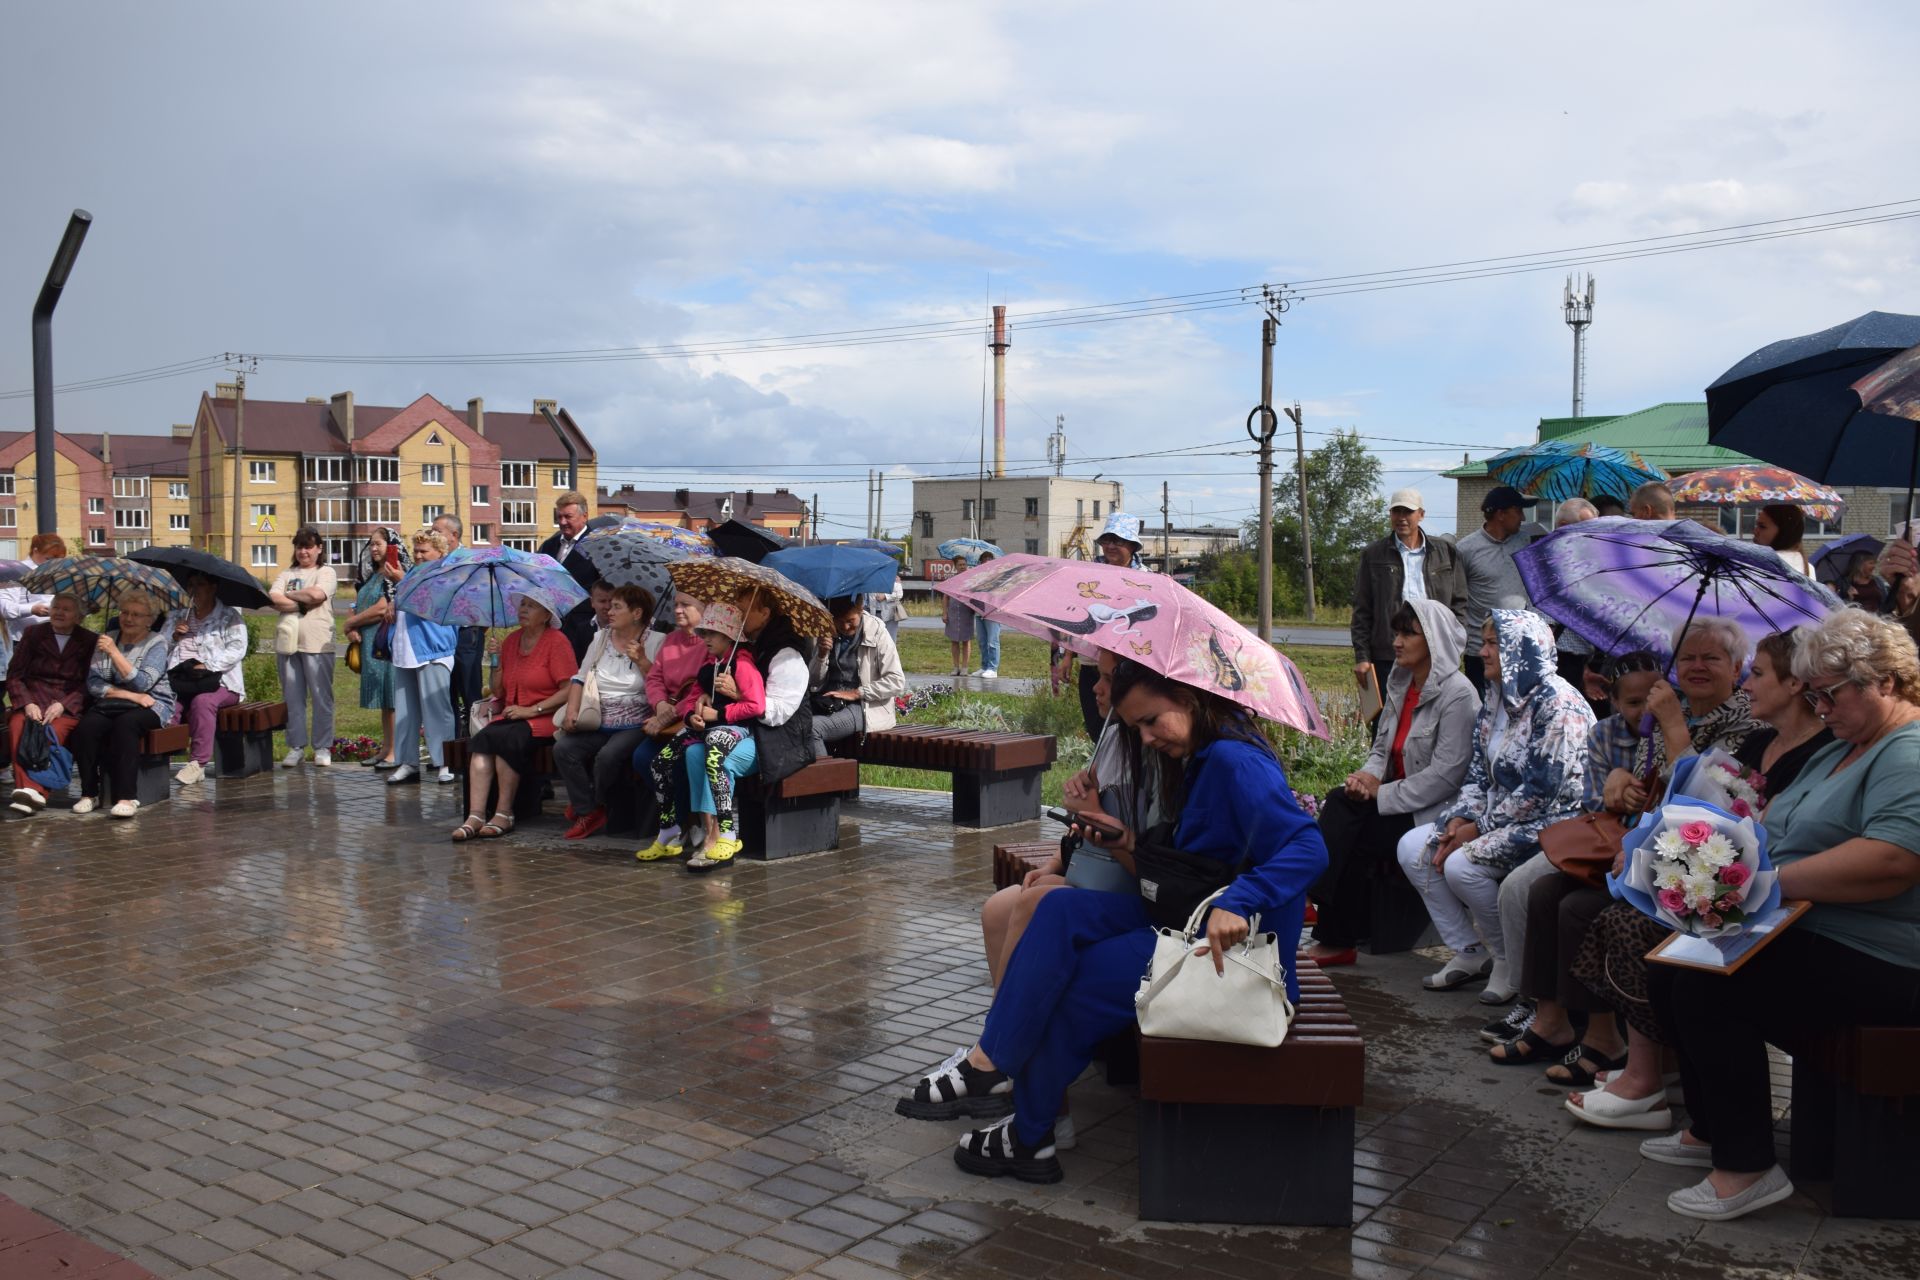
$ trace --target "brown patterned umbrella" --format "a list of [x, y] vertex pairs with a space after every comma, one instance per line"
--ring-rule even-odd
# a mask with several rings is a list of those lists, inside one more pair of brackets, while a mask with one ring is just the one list
[[810, 591], [774, 569], [737, 557], [688, 559], [666, 566], [676, 589], [707, 602], [732, 602], [742, 593], [755, 592], [774, 611], [787, 617], [798, 634], [830, 644], [833, 633], [832, 618], [821, 601]]

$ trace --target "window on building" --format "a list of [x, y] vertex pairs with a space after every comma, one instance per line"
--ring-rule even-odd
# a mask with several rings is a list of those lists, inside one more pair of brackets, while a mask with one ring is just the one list
[[185, 482], [168, 482], [168, 495], [169, 500], [185, 501], [190, 500], [189, 485]]
[[933, 516], [931, 512], [923, 511], [918, 513], [920, 528], [920, 537], [930, 539], [933, 535]]
[[437, 463], [429, 463], [422, 466], [422, 484], [430, 486], [441, 486], [446, 483], [445, 470], [445, 464]]
[[310, 524], [326, 524], [349, 523], [352, 517], [353, 501], [345, 497], [309, 498], [305, 504], [306, 522]]
[[328, 565], [346, 567], [356, 563], [359, 555], [359, 541], [351, 537], [333, 537], [325, 539]]
[[1024, 516], [1031, 519], [1039, 517], [1039, 500], [1036, 496], [1024, 499]]
[[277, 548], [271, 544], [251, 544], [250, 553], [250, 562], [252, 567], [259, 568], [272, 568], [277, 567]]
[[264, 519], [271, 520], [277, 516], [277, 504], [267, 503], [255, 503], [250, 505], [251, 520], [257, 524]]
[[362, 483], [399, 483], [399, 460], [394, 457], [364, 457], [356, 459], [357, 479]]
[[249, 482], [254, 483], [271, 483], [277, 480], [277, 462], [269, 460], [254, 460], [249, 462]]
[[982, 516], [983, 522], [991, 522], [996, 518], [997, 504], [997, 499], [984, 499], [982, 503]]
[[974, 518], [975, 499], [970, 498], [962, 498], [961, 517], [963, 522], [972, 522]]
[[568, 468], [553, 468], [551, 475], [552, 488], [566, 490], [572, 488]]
[[489, 524], [474, 524], [472, 528], [472, 541], [476, 544], [486, 544], [490, 542], [492, 530]]
[[116, 539], [113, 545], [116, 555], [125, 556], [137, 551], [152, 546], [151, 540], [146, 538], [127, 538], [125, 539]]
[[471, 506], [489, 506], [488, 486], [484, 485], [473, 485], [472, 490]]
[[17, 509], [12, 506], [0, 507], [0, 528], [17, 528]]
[[531, 553], [536, 550], [536, 539], [521, 537], [502, 538], [502, 546], [511, 549]]
[[143, 507], [127, 508], [116, 507], [113, 517], [115, 529], [143, 529], [149, 527], [149, 510]]
[[1037, 539], [1024, 539], [1024, 547], [1025, 553], [1035, 555], [1040, 554], [1040, 541]]
[[14, 472], [10, 471], [0, 471], [0, 495], [13, 495], [15, 491], [15, 477]]
[[535, 505], [531, 500], [508, 501], [504, 499], [500, 505], [502, 523], [508, 525], [533, 525], [535, 521]]
[[355, 499], [356, 522], [364, 524], [378, 524], [384, 527], [396, 526], [400, 521], [400, 500], [396, 498], [363, 498]]
[[1092, 516], [1096, 521], [1101, 517], [1101, 500], [1093, 500], [1092, 505]]
[[[1748, 540], [1752, 538], [1759, 509], [1751, 507], [1720, 507], [1718, 511], [1718, 523], [1721, 531], [1729, 536]], [[1830, 521], [1816, 520], [1810, 516], [1806, 519], [1804, 537], [1837, 536], [1842, 532], [1843, 517]]]
[[434, 520], [445, 513], [445, 505], [433, 504], [423, 505], [421, 522], [423, 526], [432, 524]]
[[127, 477], [115, 476], [113, 480], [112, 489], [114, 498], [141, 498], [147, 495], [149, 481], [144, 477]]
[[90, 546], [105, 546], [107, 542], [107, 533], [105, 527], [93, 527], [87, 529], [87, 541]]
[[190, 532], [190, 515], [186, 513], [170, 513], [169, 518], [169, 532]]
[[534, 488], [534, 464], [530, 462], [503, 462], [501, 466], [501, 484], [503, 488]]
[[1085, 499], [1075, 499], [1076, 510], [1075, 515], [1076, 521], [1083, 521], [1085, 517]]
[[313, 483], [344, 483], [348, 481], [351, 471], [351, 459], [343, 456], [309, 456], [304, 459], [304, 474], [307, 481]]
[[96, 497], [87, 499], [87, 515], [104, 515], [106, 510], [105, 499]]

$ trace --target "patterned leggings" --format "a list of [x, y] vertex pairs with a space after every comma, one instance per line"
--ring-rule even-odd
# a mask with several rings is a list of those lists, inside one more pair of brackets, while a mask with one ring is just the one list
[[705, 773], [713, 795], [717, 826], [724, 835], [731, 835], [735, 830], [736, 809], [733, 792], [733, 777], [723, 767], [724, 761], [747, 736], [745, 731], [737, 727], [717, 726], [700, 735], [683, 735], [666, 743], [654, 757], [650, 766], [657, 794], [661, 829], [678, 826], [673, 783], [674, 769], [681, 767], [688, 751], [705, 747]]

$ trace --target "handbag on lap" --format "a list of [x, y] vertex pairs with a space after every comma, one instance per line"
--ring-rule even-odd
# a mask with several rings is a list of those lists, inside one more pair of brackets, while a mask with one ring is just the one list
[[1182, 929], [1157, 929], [1151, 965], [1134, 999], [1141, 1034], [1275, 1048], [1285, 1039], [1293, 1010], [1288, 1000], [1278, 941], [1273, 933], [1261, 933], [1259, 915], [1252, 917], [1247, 938], [1224, 953], [1224, 973], [1215, 973], [1210, 955], [1193, 953], [1205, 940], [1203, 922], [1224, 887], [1198, 903]]
[[1605, 811], [1587, 814], [1548, 825], [1540, 832], [1539, 843], [1549, 862], [1560, 871], [1581, 880], [1592, 888], [1602, 888], [1618, 857], [1628, 828], [1619, 816]]

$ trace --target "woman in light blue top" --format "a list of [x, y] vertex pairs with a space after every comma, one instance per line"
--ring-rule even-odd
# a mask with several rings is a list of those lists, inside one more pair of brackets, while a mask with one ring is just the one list
[[119, 633], [100, 636], [87, 679], [88, 705], [68, 738], [82, 795], [73, 812], [86, 815], [98, 807], [103, 777], [113, 797], [112, 817], [131, 818], [139, 806], [135, 795], [141, 735], [172, 721], [176, 705], [168, 680], [169, 649], [165, 635], [153, 629], [161, 611], [158, 602], [144, 591], [133, 591], [119, 598]]
[[[392, 610], [391, 645], [395, 708], [394, 757], [400, 764], [386, 779], [389, 785], [418, 780], [419, 738], [424, 722], [429, 760], [441, 784], [453, 783], [456, 775], [444, 765], [444, 743], [456, 735], [450, 692], [450, 680], [458, 634], [454, 627], [436, 623], [401, 610]], [[414, 570], [442, 558], [451, 549], [444, 534], [433, 527], [419, 529], [413, 537]]]

